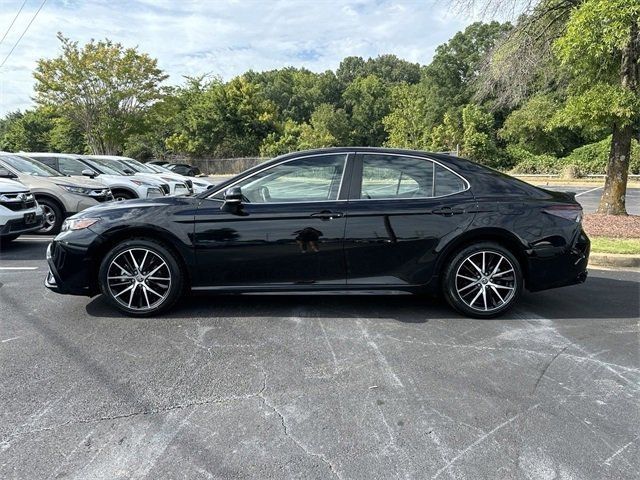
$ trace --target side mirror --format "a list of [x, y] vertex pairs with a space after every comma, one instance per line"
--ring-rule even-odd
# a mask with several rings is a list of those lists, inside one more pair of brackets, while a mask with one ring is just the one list
[[123, 169], [123, 172], [128, 175], [133, 175], [134, 173], [134, 171], [130, 169], [125, 169], [127, 168]]
[[89, 169], [85, 169], [80, 173], [84, 176], [87, 176], [91, 178], [93, 178], [97, 175], [96, 174], [93, 170]]
[[224, 196], [225, 203], [231, 203], [238, 204], [242, 202], [243, 196], [242, 192], [241, 187], [230, 187], [225, 191]]
[[16, 175], [7, 169], [3, 167], [0, 167], [0, 178], [4, 178], [13, 179], [17, 178], [17, 175]]

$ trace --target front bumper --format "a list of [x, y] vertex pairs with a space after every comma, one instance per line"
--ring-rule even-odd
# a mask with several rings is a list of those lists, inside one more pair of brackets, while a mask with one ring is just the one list
[[[29, 211], [11, 212], [16, 213], [15, 217], [7, 221], [4, 225], [0, 226], [0, 237], [18, 235], [39, 230], [43, 226], [44, 220], [42, 211], [39, 207], [36, 211]], [[36, 221], [28, 223], [25, 220], [25, 214], [29, 214], [34, 212]]]
[[49, 270], [44, 282], [44, 286], [57, 293], [73, 295], [92, 296], [99, 292], [99, 287], [97, 283], [97, 265], [91, 252], [96, 245], [96, 234], [85, 228], [79, 236], [77, 232], [72, 232], [74, 236], [73, 241], [65, 238], [67, 232], [63, 232], [55, 238], [53, 242], [48, 245], [46, 255]]
[[588, 274], [587, 269], [590, 250], [590, 241], [584, 231], [580, 230], [569, 246], [555, 249], [549, 249], [544, 252], [533, 250], [527, 252], [527, 271], [526, 288], [532, 292], [577, 284], [585, 282]]

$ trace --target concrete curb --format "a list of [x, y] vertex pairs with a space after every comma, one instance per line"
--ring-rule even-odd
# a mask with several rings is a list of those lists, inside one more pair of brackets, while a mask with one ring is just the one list
[[591, 253], [589, 257], [589, 265], [598, 266], [602, 266], [622, 268], [640, 268], [640, 255], [611, 254], [609, 253]]

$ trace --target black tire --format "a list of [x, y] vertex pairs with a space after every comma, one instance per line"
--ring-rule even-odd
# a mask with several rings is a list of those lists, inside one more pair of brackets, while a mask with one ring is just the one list
[[[492, 318], [501, 315], [514, 305], [522, 291], [524, 285], [521, 266], [515, 256], [507, 249], [499, 244], [492, 242], [481, 242], [464, 248], [453, 256], [444, 270], [442, 281], [442, 290], [445, 298], [452, 307], [463, 315], [474, 318]], [[497, 264], [499, 270], [494, 272]], [[485, 261], [484, 272], [482, 265]]]
[[49, 235], [55, 235], [60, 232], [61, 227], [64, 220], [64, 216], [63, 211], [59, 204], [56, 202], [47, 198], [38, 198], [37, 200], [39, 205], [43, 208], [45, 217], [44, 222], [45, 222], [43, 227], [35, 232], [36, 234]]
[[120, 190], [117, 190], [113, 192], [112, 193], [115, 201], [122, 201], [137, 198], [136, 196], [129, 192]]
[[[173, 252], [162, 243], [148, 238], [135, 238], [120, 243], [113, 247], [106, 255], [101, 263], [99, 271], [99, 280], [100, 290], [112, 305], [129, 316], [142, 317], [157, 315], [170, 309], [181, 297], [185, 283], [185, 275], [181, 263]], [[158, 274], [164, 277], [168, 275], [169, 281], [155, 282], [148, 275], [159, 263], [151, 263], [149, 267], [145, 267], [146, 258], [150, 258], [150, 263], [159, 259], [167, 265], [161, 268]], [[135, 268], [129, 252], [133, 252], [139, 267], [141, 275], [133, 275]], [[115, 273], [124, 277], [128, 277], [127, 273], [131, 274], [131, 280], [123, 278], [121, 284], [115, 284], [113, 278]], [[151, 252], [151, 256], [142, 258], [145, 251]], [[151, 292], [163, 294], [163, 298], [154, 296]], [[130, 286], [134, 286], [131, 290], [120, 293]], [[135, 303], [128, 297], [135, 297]], [[114, 266], [115, 261], [120, 267]], [[129, 295], [132, 289], [135, 292]]]

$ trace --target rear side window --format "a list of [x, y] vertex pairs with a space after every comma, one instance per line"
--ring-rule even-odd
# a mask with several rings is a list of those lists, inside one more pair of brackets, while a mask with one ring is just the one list
[[440, 165], [436, 165], [435, 170], [435, 196], [445, 196], [457, 193], [465, 190], [466, 186], [464, 181], [457, 175]]
[[362, 185], [360, 195], [360, 199], [389, 199], [428, 198], [444, 196], [460, 192], [466, 190], [466, 185], [463, 179], [448, 169], [428, 159], [391, 155], [363, 154]]
[[63, 157], [58, 158], [59, 165], [59, 169], [63, 174], [70, 175], [82, 175], [82, 171], [88, 168], [81, 162], [75, 159]]
[[361, 199], [389, 199], [398, 198], [429, 197], [433, 196], [433, 186], [434, 164], [428, 160], [390, 155], [363, 155], [363, 171], [362, 178]]

